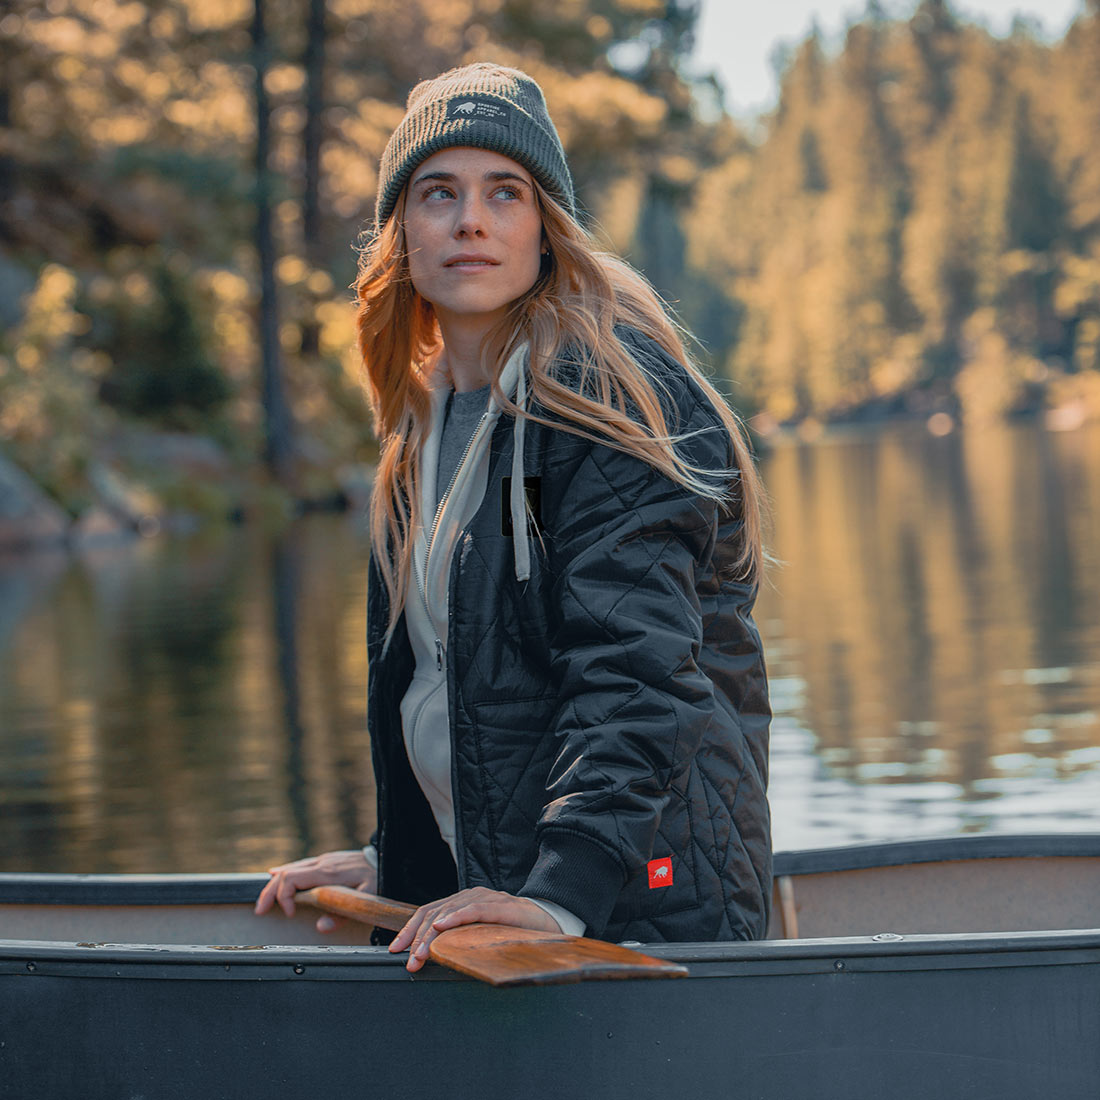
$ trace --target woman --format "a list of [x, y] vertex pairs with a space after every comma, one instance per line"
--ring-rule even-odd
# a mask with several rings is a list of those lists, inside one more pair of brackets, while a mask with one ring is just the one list
[[762, 937], [772, 883], [766, 784], [769, 707], [760, 639], [750, 616], [761, 562], [761, 490], [737, 420], [691, 362], [650, 285], [622, 261], [599, 251], [576, 219], [572, 179], [538, 85], [516, 70], [478, 63], [418, 84], [382, 159], [374, 236], [361, 259], [358, 287], [360, 345], [382, 450], [372, 504], [372, 550], [368, 586], [368, 719], [379, 799], [376, 840], [361, 851], [337, 852], [274, 867], [255, 908], [293, 910], [293, 891], [335, 881], [415, 902], [421, 907], [389, 945], [418, 970], [437, 932], [475, 920], [641, 942]]

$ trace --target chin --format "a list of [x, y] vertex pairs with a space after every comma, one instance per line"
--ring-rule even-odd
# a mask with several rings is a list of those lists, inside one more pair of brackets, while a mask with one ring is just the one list
[[488, 296], [465, 296], [452, 298], [448, 300], [438, 300], [433, 303], [439, 312], [445, 312], [457, 317], [494, 314], [502, 312], [524, 292], [520, 290], [520, 294], [511, 293]]

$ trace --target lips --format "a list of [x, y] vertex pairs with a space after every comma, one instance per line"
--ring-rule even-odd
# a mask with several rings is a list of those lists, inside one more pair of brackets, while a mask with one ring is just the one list
[[498, 266], [499, 262], [485, 256], [474, 254], [459, 254], [448, 259], [443, 266], [448, 267], [462, 266], [469, 267], [479, 267]]

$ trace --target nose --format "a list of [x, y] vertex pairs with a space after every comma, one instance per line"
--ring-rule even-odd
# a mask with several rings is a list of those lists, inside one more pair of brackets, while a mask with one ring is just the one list
[[458, 208], [455, 226], [455, 237], [484, 237], [486, 230], [486, 212], [480, 196], [475, 194], [469, 194], [462, 199]]

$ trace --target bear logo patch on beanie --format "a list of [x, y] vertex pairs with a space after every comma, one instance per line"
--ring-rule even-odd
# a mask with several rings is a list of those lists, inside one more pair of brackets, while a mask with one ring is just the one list
[[499, 100], [474, 96], [462, 96], [448, 100], [445, 119], [473, 119], [492, 122], [505, 127], [509, 126], [509, 117], [513, 107]]

